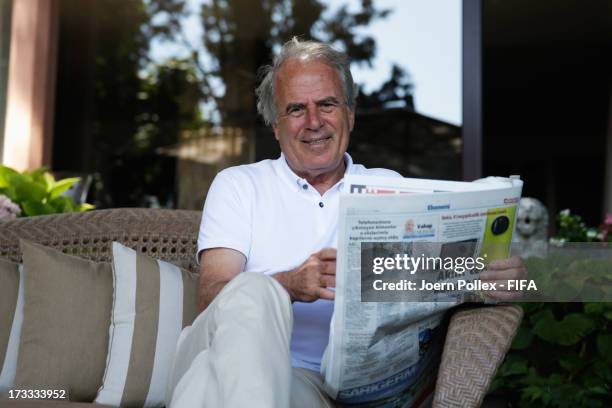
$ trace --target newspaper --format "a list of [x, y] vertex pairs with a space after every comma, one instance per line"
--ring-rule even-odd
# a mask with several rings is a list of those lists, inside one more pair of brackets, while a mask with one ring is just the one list
[[[418, 406], [435, 382], [435, 366], [441, 347], [440, 323], [446, 310], [466, 300], [465, 291], [448, 292], [443, 295], [429, 293], [428, 297], [411, 301], [381, 301], [363, 302], [362, 297], [367, 295], [361, 271], [362, 262], [378, 250], [396, 249], [405, 253], [440, 257], [452, 247], [470, 255], [487, 254], [489, 260], [507, 257], [515, 225], [515, 215], [523, 184], [519, 177], [503, 178], [495, 177], [469, 182], [359, 176], [346, 176], [340, 204], [335, 302], [328, 347], [323, 358], [321, 371], [327, 393], [338, 402], [368, 406], [368, 402], [377, 401], [377, 406], [401, 407]], [[458, 277], [441, 275], [441, 280], [452, 280]], [[475, 279], [479, 276], [471, 271], [469, 279]], [[380, 405], [386, 399], [393, 402]]]

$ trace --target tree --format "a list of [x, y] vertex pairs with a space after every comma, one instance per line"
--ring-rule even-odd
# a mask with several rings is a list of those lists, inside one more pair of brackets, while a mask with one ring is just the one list
[[409, 110], [414, 110], [413, 92], [413, 85], [405, 71], [400, 66], [393, 64], [391, 72], [391, 77], [376, 90], [368, 94], [360, 90], [357, 101], [358, 109], [384, 108], [389, 103], [399, 103]]
[[[144, 195], [154, 195], [165, 201], [173, 195], [176, 160], [156, 154], [157, 148], [178, 142], [181, 130], [205, 125], [199, 107], [204, 95], [192, 61], [168, 61], [162, 65], [152, 65], [148, 55], [151, 39], [164, 34], [153, 22], [155, 10], [143, 1], [101, 0], [66, 0], [61, 3], [57, 110], [55, 132], [54, 169], [95, 173], [99, 176], [94, 186], [94, 199], [97, 207], [142, 205]], [[175, 1], [165, 2], [170, 6]]]
[[[213, 0], [202, 5], [199, 11], [204, 30], [202, 48], [195, 48], [186, 41], [179, 21], [187, 14], [184, 0], [151, 0], [152, 8], [166, 15], [164, 26], [156, 29], [163, 31], [168, 40], [178, 41], [192, 48], [192, 55], [203, 80], [203, 88], [215, 101], [225, 125], [253, 128], [257, 122], [254, 90], [257, 84], [257, 70], [263, 65], [269, 63], [273, 51], [294, 36], [332, 43], [346, 51], [353, 63], [370, 65], [376, 51], [376, 41], [369, 35], [359, 33], [359, 29], [365, 27], [374, 21], [387, 17], [391, 11], [387, 9], [377, 9], [372, 0], [361, 0], [358, 10], [352, 12], [346, 4], [334, 12], [329, 11], [325, 2], [317, 0], [267, 0], [255, 2], [248, 0]], [[407, 78], [398, 67], [393, 72], [390, 85], [396, 85], [407, 93], [410, 86], [401, 88], [400, 83]], [[224, 86], [224, 92], [215, 95], [206, 79], [212, 77], [220, 79]], [[212, 60], [212, 66], [206, 67], [203, 61], [203, 49]], [[371, 96], [369, 100], [390, 95], [389, 89]]]
[[[257, 84], [257, 69], [270, 61], [273, 51], [293, 36], [330, 42], [345, 50], [356, 64], [370, 64], [376, 52], [375, 40], [359, 30], [374, 21], [386, 17], [391, 11], [375, 8], [373, 0], [362, 0], [355, 11], [344, 6], [333, 12], [321, 0], [209, 0], [197, 10], [204, 32], [200, 45], [189, 44], [182, 22], [190, 13], [186, 0], [65, 0], [61, 3], [58, 90], [54, 156], [55, 170], [74, 170], [100, 174], [94, 186], [94, 202], [98, 207], [142, 205], [144, 195], [156, 195], [162, 203], [174, 196], [175, 159], [158, 155], [158, 148], [178, 143], [183, 131], [211, 126], [210, 118], [205, 118], [201, 111], [202, 102], [209, 102], [216, 107], [222, 125], [239, 127], [249, 132], [259, 132], [263, 128], [257, 118], [254, 90]], [[150, 44], [155, 38], [182, 44], [190, 51], [186, 56], [156, 63], [149, 59]], [[406, 98], [411, 88], [398, 68], [381, 90], [370, 95], [367, 104], [392, 97]]]

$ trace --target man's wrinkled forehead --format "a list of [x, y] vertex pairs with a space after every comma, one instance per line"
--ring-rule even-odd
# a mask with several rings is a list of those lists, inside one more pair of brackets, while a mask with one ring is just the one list
[[296, 74], [302, 74], [310, 68], [320, 64], [327, 66], [329, 69], [329, 74], [333, 82], [339, 86], [340, 95], [335, 95], [341, 98], [345, 98], [344, 91], [340, 74], [335, 66], [322, 58], [308, 58], [305, 56], [289, 58], [280, 65], [273, 79], [274, 99], [278, 104], [279, 91], [282, 86], [287, 86]]

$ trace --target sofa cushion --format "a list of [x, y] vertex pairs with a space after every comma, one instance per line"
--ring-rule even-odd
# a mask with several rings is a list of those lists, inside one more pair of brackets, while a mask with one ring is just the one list
[[72, 401], [92, 401], [102, 381], [108, 344], [108, 329], [112, 300], [112, 268], [110, 264], [97, 263], [76, 257], [21, 239], [24, 269], [24, 317], [20, 342], [16, 376], [14, 388], [23, 389], [65, 389]]
[[0, 395], [7, 391], [13, 384], [15, 378], [19, 341], [23, 316], [23, 269], [21, 265], [0, 260]]
[[171, 264], [153, 259], [115, 242], [113, 242], [114, 299], [110, 335], [109, 354], [103, 383], [95, 402], [116, 406], [143, 406], [148, 407], [164, 405], [166, 385], [180, 331], [185, 325], [190, 325], [197, 315], [197, 298], [198, 276]]

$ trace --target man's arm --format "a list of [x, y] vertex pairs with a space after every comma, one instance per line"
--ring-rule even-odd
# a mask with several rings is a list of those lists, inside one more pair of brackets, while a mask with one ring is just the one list
[[201, 312], [208, 307], [208, 306], [226, 284], [243, 270], [246, 262], [246, 258], [241, 252], [227, 248], [211, 248], [203, 251], [200, 258], [200, 278], [198, 296], [198, 305]]
[[[312, 302], [318, 299], [334, 299], [334, 292], [327, 288], [335, 286], [336, 249], [326, 248], [312, 255], [298, 267], [290, 271], [277, 273], [272, 275], [288, 292], [292, 301]], [[241, 252], [227, 248], [213, 248], [202, 251], [200, 262], [200, 281], [198, 297], [198, 306], [202, 312], [213, 300], [225, 285], [239, 273], [243, 271], [246, 261], [245, 257]]]

